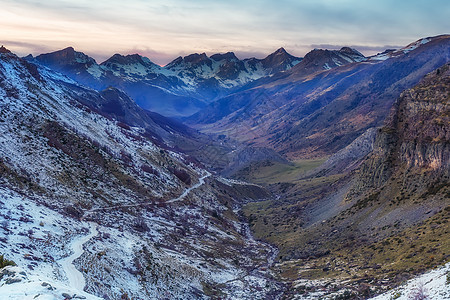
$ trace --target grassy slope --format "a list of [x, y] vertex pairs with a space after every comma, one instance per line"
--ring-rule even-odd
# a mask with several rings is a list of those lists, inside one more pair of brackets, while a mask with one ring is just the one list
[[[335, 188], [343, 188], [349, 179], [343, 175], [299, 180], [292, 182], [269, 185], [272, 190], [286, 189], [281, 199], [247, 204], [243, 210], [250, 223], [255, 236], [276, 245], [280, 251], [278, 257], [279, 263], [276, 270], [281, 279], [292, 284], [292, 293], [297, 293], [296, 279], [325, 279], [324, 285], [329, 287], [331, 282], [338, 286], [344, 282], [356, 290], [363, 283], [376, 288], [392, 286], [434, 266], [448, 262], [450, 255], [450, 229], [449, 225], [450, 205], [436, 213], [429, 213], [430, 218], [408, 228], [399, 223], [392, 225], [375, 225], [371, 228], [362, 227], [375, 211], [388, 217], [390, 211], [398, 207], [417, 207], [426, 191], [408, 199], [398, 200], [404, 192], [401, 188], [396, 191], [395, 201], [375, 195], [350, 204], [349, 208], [325, 221], [308, 224], [308, 207]], [[449, 189], [444, 187], [434, 195], [439, 203], [448, 199]], [[288, 177], [292, 172], [292, 168], [286, 168], [282, 176]]]

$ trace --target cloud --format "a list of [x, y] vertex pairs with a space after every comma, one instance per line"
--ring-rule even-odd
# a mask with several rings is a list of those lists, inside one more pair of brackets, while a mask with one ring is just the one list
[[342, 48], [343, 47], [349, 47], [357, 50], [367, 56], [373, 55], [384, 51], [387, 49], [398, 49], [403, 47], [406, 45], [387, 45], [381, 46], [359, 45], [349, 45], [319, 44], [313, 44], [309, 46], [312, 48], [326, 49], [333, 50], [338, 50]]
[[16, 41], [8, 40], [0, 40], [0, 44], [5, 46], [6, 48], [15, 50], [14, 52], [22, 56], [29, 55], [27, 54], [34, 53], [44, 53], [53, 51], [53, 49], [49, 46], [37, 43], [20, 42]]
[[302, 56], [316, 45], [353, 45], [363, 53], [382, 51], [388, 45], [405, 45], [422, 37], [446, 33], [450, 8], [446, 0], [411, 0], [406, 4], [400, 1], [380, 0], [376, 2], [365, 0], [283, 0], [275, 1], [238, 0], [220, 1], [194, 0], [190, 1], [174, 0], [130, 0], [126, 1], [110, 0], [49, 0], [45, 1], [27, 0], [3, 0], [0, 16], [0, 39], [40, 45], [30, 52], [37, 54], [43, 47], [59, 49], [71, 45], [84, 52], [91, 53], [99, 61], [117, 52], [126, 54], [138, 50], [148, 54], [155, 63], [165, 64], [177, 56], [197, 52], [215, 53], [233, 51], [241, 55], [264, 56], [282, 46], [295, 55]]

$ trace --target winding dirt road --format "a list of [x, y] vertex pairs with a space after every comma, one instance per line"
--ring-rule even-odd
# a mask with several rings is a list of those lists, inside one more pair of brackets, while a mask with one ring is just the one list
[[[199, 178], [199, 182], [196, 184], [186, 189], [181, 195], [176, 198], [171, 199], [167, 201], [162, 202], [164, 203], [172, 203], [180, 201], [185, 197], [193, 190], [198, 188], [204, 184], [205, 184], [205, 179], [210, 176], [211, 176], [211, 173], [207, 172], [207, 174]], [[153, 201], [147, 203], [127, 204], [104, 207], [101, 207], [95, 208], [85, 211], [85, 215], [92, 213], [96, 211], [108, 210], [112, 209], [123, 208], [134, 207], [150, 205], [154, 205]]]
[[[97, 235], [98, 231], [97, 232], [96, 224], [92, 222], [88, 222], [89, 233], [84, 236], [80, 236], [72, 240], [69, 245], [73, 252], [70, 256], [64, 258], [59, 261], [67, 277], [69, 282], [69, 286], [77, 289], [83, 291], [86, 284], [85, 279], [82, 273], [74, 266], [73, 262], [78, 258], [84, 253], [83, 245], [89, 241], [92, 238]], [[176, 198], [167, 201], [164, 203], [172, 203], [180, 201], [188, 195], [192, 190], [196, 189], [205, 184], [205, 179], [212, 174], [208, 172], [200, 178], [198, 183], [186, 189], [181, 195]], [[86, 214], [101, 210], [110, 209], [129, 207], [134, 207], [148, 205], [152, 203], [140, 203], [138, 204], [129, 204], [106, 207], [92, 209], [86, 212]]]
[[78, 237], [72, 240], [69, 246], [74, 253], [69, 256], [60, 260], [59, 262], [61, 265], [67, 277], [69, 282], [69, 286], [77, 289], [83, 291], [86, 284], [85, 279], [83, 275], [79, 270], [75, 268], [73, 262], [78, 258], [84, 253], [83, 245], [87, 242], [92, 238], [97, 235], [96, 223], [90, 222], [88, 224], [89, 232], [87, 235]]

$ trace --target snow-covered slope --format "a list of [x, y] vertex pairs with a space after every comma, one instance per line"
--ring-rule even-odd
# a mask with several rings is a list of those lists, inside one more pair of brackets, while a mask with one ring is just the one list
[[199, 54], [194, 54], [184, 57], [179, 57], [165, 67], [165, 69], [171, 71], [189, 86], [192, 90], [203, 89], [207, 88], [206, 84], [214, 84], [225, 89], [229, 89], [244, 85], [255, 80], [281, 71], [285, 71], [296, 65], [302, 59], [290, 55], [282, 48], [263, 59], [252, 58], [243, 60], [239, 60], [232, 51], [224, 54], [215, 54], [208, 58], [205, 53]]
[[[274, 248], [252, 239], [237, 212], [242, 201], [267, 197], [265, 190], [253, 185], [226, 185], [202, 168], [188, 157], [170, 148], [161, 148], [153, 142], [157, 139], [144, 129], [127, 125], [99, 114], [84, 104], [103, 98], [98, 92], [84, 88], [66, 77], [21, 59], [5, 50], [0, 52], [0, 190], [1, 211], [0, 220], [0, 253], [17, 263], [19, 268], [11, 270], [0, 290], [13, 299], [26, 299], [40, 294], [44, 299], [61, 299], [63, 292], [71, 297], [75, 294], [92, 299], [99, 297], [107, 299], [152, 299], [156, 298], [185, 299], [224, 297], [232, 299], [278, 297], [281, 287], [273, 278], [267, 267], [272, 263]], [[18, 276], [21, 282], [5, 281]]]
[[101, 299], [83, 291], [84, 281], [81, 286], [71, 285], [69, 278], [76, 276], [78, 272], [68, 273], [63, 266], [64, 258], [72, 251], [71, 242], [85, 237], [85, 229], [82, 222], [70, 219], [14, 191], [1, 187], [0, 192], [1, 207], [0, 208], [1, 238], [0, 252], [5, 254], [9, 260], [13, 260], [19, 267], [7, 267], [0, 271], [0, 294], [7, 299], [48, 299], [63, 299], [65, 294], [72, 296], [76, 295], [90, 299]]
[[450, 299], [450, 263], [449, 263], [408, 281], [399, 287], [371, 299], [374, 300], [387, 300], [396, 299], [400, 300], [419, 299], [439, 300]]

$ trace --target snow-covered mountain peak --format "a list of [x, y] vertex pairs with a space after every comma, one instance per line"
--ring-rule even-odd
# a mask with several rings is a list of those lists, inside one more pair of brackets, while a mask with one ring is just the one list
[[277, 72], [289, 70], [302, 59], [289, 55], [282, 47], [264, 59], [249, 59], [239, 60], [233, 52], [212, 55], [210, 58], [204, 53], [196, 53], [177, 58], [170, 63], [163, 67], [155, 64], [149, 59], [137, 54], [126, 55], [116, 54], [99, 65], [91, 58], [80, 52], [76, 51], [70, 47], [53, 53], [40, 55], [36, 58], [28, 57], [29, 61], [36, 62], [54, 69], [81, 83], [97, 90], [102, 90], [112, 85], [124, 90], [143, 107], [167, 115], [174, 113], [179, 113], [180, 101], [188, 102], [185, 115], [190, 115], [214, 99], [228, 94], [232, 89]]
[[197, 54], [199, 53], [195, 53], [184, 57], [183, 59], [184, 63], [192, 65], [198, 65], [202, 63], [206, 63], [209, 62], [209, 59], [205, 53]]
[[364, 57], [364, 55], [355, 49], [354, 48], [346, 47], [342, 47], [339, 51], [339, 52], [351, 55], [355, 55], [359, 56]]
[[423, 48], [424, 47], [431, 42], [439, 42], [439, 40], [443, 40], [448, 39], [450, 35], [440, 35], [438, 36], [423, 38], [411, 43], [406, 46], [399, 49], [387, 49], [383, 52], [372, 56], [368, 58], [371, 61], [383, 61], [393, 57], [401, 56], [407, 54], [412, 51]]
[[302, 59], [291, 55], [282, 47], [273, 53], [269, 55], [261, 61], [262, 65], [265, 69], [270, 69], [270, 74], [277, 73], [275, 72], [285, 71], [291, 68], [300, 62]]
[[362, 54], [355, 50], [348, 47], [345, 47], [339, 50], [315, 49], [306, 54], [302, 61], [293, 68], [292, 73], [307, 74], [313, 73], [319, 71], [327, 70], [344, 65], [349, 63], [360, 62], [367, 59]]

